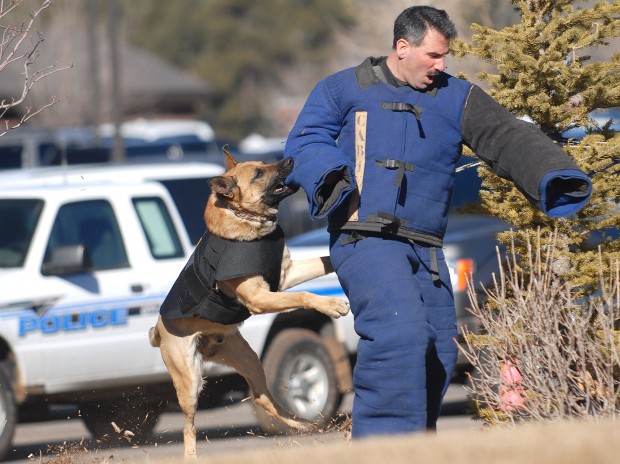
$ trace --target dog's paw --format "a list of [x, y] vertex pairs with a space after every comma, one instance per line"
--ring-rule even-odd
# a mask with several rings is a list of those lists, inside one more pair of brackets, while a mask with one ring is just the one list
[[345, 315], [349, 312], [350, 308], [348, 302], [340, 299], [331, 297], [327, 297], [326, 300], [319, 310], [325, 314], [333, 318], [338, 318]]
[[338, 303], [339, 304], [335, 307], [337, 311], [340, 316], [343, 316], [349, 313], [350, 309], [350, 307], [348, 301], [337, 299]]

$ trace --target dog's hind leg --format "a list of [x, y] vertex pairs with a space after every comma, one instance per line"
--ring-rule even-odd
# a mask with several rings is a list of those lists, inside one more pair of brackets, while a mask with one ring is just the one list
[[209, 359], [232, 367], [245, 378], [251, 390], [255, 402], [273, 416], [292, 428], [304, 432], [310, 432], [315, 430], [314, 425], [310, 423], [296, 418], [276, 403], [268, 389], [264, 370], [257, 355], [238, 331], [226, 336], [225, 340], [218, 346], [216, 351]]
[[202, 371], [202, 356], [199, 350], [199, 333], [190, 336], [162, 339], [161, 348], [162, 357], [171, 376], [177, 395], [180, 407], [184, 415], [184, 426], [183, 430], [184, 446], [184, 453], [186, 458], [196, 458], [196, 430], [194, 421], [197, 408], [198, 398], [203, 386]]

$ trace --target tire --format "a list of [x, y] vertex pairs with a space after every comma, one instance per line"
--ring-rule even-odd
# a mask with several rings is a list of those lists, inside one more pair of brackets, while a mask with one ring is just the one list
[[94, 439], [110, 442], [114, 444], [143, 444], [147, 443], [166, 404], [160, 404], [145, 402], [139, 398], [133, 398], [129, 397], [101, 402], [84, 403], [80, 405], [80, 414], [85, 425]]
[[[329, 351], [322, 338], [310, 330], [300, 329], [288, 329], [279, 333], [272, 342], [264, 358], [263, 363], [269, 390], [278, 404], [299, 418], [308, 420], [319, 426], [327, 424], [337, 412], [342, 396], [338, 388], [335, 366]], [[268, 434], [284, 434], [295, 433], [292, 429], [268, 414], [260, 407], [255, 405], [256, 414], [261, 430]]]
[[10, 368], [6, 362], [0, 362], [0, 461], [4, 460], [11, 446], [17, 422], [17, 407], [12, 385], [12, 378]]

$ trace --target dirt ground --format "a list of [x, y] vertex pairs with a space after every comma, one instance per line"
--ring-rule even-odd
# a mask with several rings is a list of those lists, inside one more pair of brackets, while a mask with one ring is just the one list
[[[620, 462], [620, 448], [617, 441], [620, 434], [620, 421], [605, 420], [596, 422], [560, 422], [544, 424], [526, 424], [510, 428], [455, 430], [445, 431], [438, 434], [421, 434], [406, 436], [377, 438], [348, 442], [344, 440], [324, 443], [300, 444], [288, 446], [241, 450], [232, 452], [205, 453], [198, 456], [197, 463], [240, 464], [412, 464], [615, 464]], [[46, 464], [116, 464], [185, 462], [180, 448], [178, 459], [152, 459], [147, 455], [135, 454], [136, 458], [116, 456], [97, 452], [80, 451], [78, 446], [53, 456], [41, 458], [32, 456], [30, 462]]]
[[345, 443], [333, 443], [304, 448], [268, 449], [249, 452], [203, 456], [199, 457], [199, 462], [215, 462], [219, 464], [305, 464], [326, 463], [349, 464], [441, 464], [518, 464], [550, 464], [554, 463], [571, 464], [614, 464], [620, 462], [620, 449], [617, 441], [620, 436], [620, 421], [603, 421], [599, 422], [568, 422], [545, 424], [527, 424], [508, 429], [498, 429], [479, 431], [472, 430], [446, 432], [436, 435], [421, 435], [374, 439]]

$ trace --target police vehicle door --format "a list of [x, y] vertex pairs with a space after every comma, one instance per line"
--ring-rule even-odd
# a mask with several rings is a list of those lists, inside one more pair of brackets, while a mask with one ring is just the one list
[[[130, 209], [116, 214], [111, 202], [103, 198], [63, 204], [59, 209], [48, 242], [43, 268], [58, 247], [77, 244], [85, 246], [85, 267], [77, 272], [47, 278], [63, 280], [67, 293], [62, 300], [29, 321], [21, 321], [20, 336], [33, 336], [45, 339], [46, 372], [45, 379], [49, 390], [53, 392], [55, 383], [62, 384], [71, 383], [77, 386], [92, 383], [96, 384], [98, 379], [113, 379], [148, 374], [158, 362], [159, 353], [148, 344], [148, 328], [154, 324], [162, 295], [162, 288], [155, 288], [156, 295], [149, 293], [150, 286], [144, 283], [150, 276], [142, 268], [139, 272], [131, 265], [128, 246], [117, 218], [135, 212]], [[151, 269], [152, 274], [157, 274], [157, 269]]]

